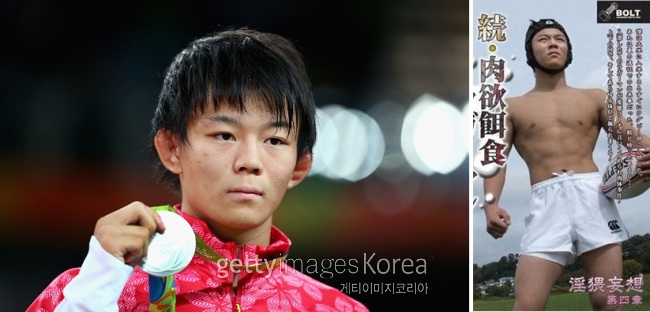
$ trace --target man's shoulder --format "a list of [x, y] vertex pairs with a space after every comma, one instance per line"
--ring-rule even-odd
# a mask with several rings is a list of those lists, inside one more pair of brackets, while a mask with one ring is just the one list
[[[603, 89], [597, 88], [580, 88], [570, 87], [558, 92], [563, 92], [564, 96], [566, 96], [570, 99], [587, 98], [591, 101], [595, 103], [604, 103], [608, 94]], [[512, 114], [512, 108], [516, 108], [517, 106], [530, 101], [540, 101], [535, 92], [528, 92], [521, 95], [505, 98], [504, 101], [509, 108]]]
[[598, 88], [573, 88], [573, 90], [584, 94], [588, 96], [606, 96], [607, 94], [604, 89]]
[[524, 94], [507, 98], [504, 99], [504, 101], [508, 106], [512, 105], [516, 105], [520, 103], [525, 101], [529, 96], [528, 97], [528, 93], [527, 93], [525, 94]]
[[606, 91], [602, 89], [598, 88], [575, 88], [575, 90], [585, 97], [588, 98], [589, 102], [594, 103], [598, 105], [605, 103], [607, 101], [607, 97], [608, 95]]

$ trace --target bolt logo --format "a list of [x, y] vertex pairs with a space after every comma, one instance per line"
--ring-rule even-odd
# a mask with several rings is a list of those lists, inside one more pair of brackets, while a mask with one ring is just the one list
[[596, 11], [598, 23], [650, 23], [650, 16], [644, 13], [650, 12], [650, 1], [622, 1], [618, 2], [602, 1], [598, 1]]
[[618, 8], [618, 4], [616, 2], [612, 2], [610, 6], [605, 10], [600, 11], [599, 15], [598, 15], [601, 20], [604, 21], [608, 21], [611, 17], [612, 12]]
[[621, 231], [621, 229], [619, 225], [618, 224], [618, 220], [612, 220], [608, 222], [608, 226], [612, 232], [612, 233], [616, 233]]

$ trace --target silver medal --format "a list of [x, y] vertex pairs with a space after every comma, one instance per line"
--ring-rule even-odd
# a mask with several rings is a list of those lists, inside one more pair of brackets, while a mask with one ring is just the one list
[[179, 272], [189, 264], [194, 254], [196, 243], [194, 232], [188, 222], [179, 215], [173, 212], [167, 211], [156, 211], [161, 217], [166, 229], [163, 234], [155, 233], [150, 242], [148, 247], [147, 256], [143, 259], [139, 265], [141, 269], [149, 274], [160, 277], [170, 276]]

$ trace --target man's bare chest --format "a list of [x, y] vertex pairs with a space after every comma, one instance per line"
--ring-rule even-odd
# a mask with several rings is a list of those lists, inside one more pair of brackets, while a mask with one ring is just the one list
[[571, 128], [578, 127], [594, 126], [598, 121], [598, 111], [596, 106], [579, 97], [571, 97], [566, 99], [555, 97], [536, 97], [516, 103], [511, 111], [514, 124], [520, 128], [539, 128], [558, 127], [562, 126]]

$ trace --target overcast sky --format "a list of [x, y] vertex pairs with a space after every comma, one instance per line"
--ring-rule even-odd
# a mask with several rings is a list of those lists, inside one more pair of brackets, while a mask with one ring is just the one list
[[[506, 61], [506, 68], [514, 73], [513, 79], [505, 84], [506, 98], [520, 95], [530, 90], [534, 84], [533, 70], [526, 64], [524, 45], [525, 33], [531, 19], [553, 18], [565, 28], [573, 47], [573, 62], [566, 70], [567, 83], [572, 86], [590, 88], [597, 87], [605, 90], [607, 58], [606, 49], [608, 29], [620, 28], [625, 32], [629, 28], [635, 29], [640, 27], [644, 29], [644, 40], [650, 41], [650, 24], [596, 24], [597, 0], [577, 0], [573, 1], [549, 0], [543, 2], [534, 0], [473, 0], [471, 35], [472, 56], [475, 60], [489, 57], [488, 45], [493, 44], [497, 45], [496, 55]], [[508, 160], [508, 168], [504, 190], [500, 202], [501, 206], [507, 209], [512, 218], [512, 223], [507, 233], [502, 239], [494, 240], [486, 231], [486, 221], [484, 211], [475, 206], [471, 215], [472, 262], [480, 265], [499, 260], [501, 256], [519, 252], [519, 244], [524, 230], [524, 218], [527, 211], [530, 197], [530, 185], [528, 172], [517, 151], [512, 151]], [[637, 197], [621, 201], [618, 205], [623, 220], [628, 229], [630, 236], [650, 233], [650, 191]], [[477, 21], [482, 12], [490, 17], [497, 13], [506, 16], [506, 41], [485, 43], [477, 40]], [[650, 134], [650, 106], [647, 102], [650, 98], [650, 75], [642, 76], [644, 91], [643, 116], [646, 123], [642, 128], [643, 133]], [[594, 154], [594, 158], [602, 173], [608, 161], [606, 137], [606, 133], [602, 130]], [[483, 180], [477, 177], [473, 182], [471, 193], [479, 197], [479, 202], [483, 200]], [[472, 69], [474, 89], [479, 85], [479, 69]], [[474, 132], [474, 152], [478, 151], [478, 132]], [[648, 53], [644, 51], [643, 60], [644, 64], [649, 64]], [[644, 50], [650, 51], [650, 44], [644, 41]], [[474, 111], [480, 111], [480, 107], [473, 103]]]

